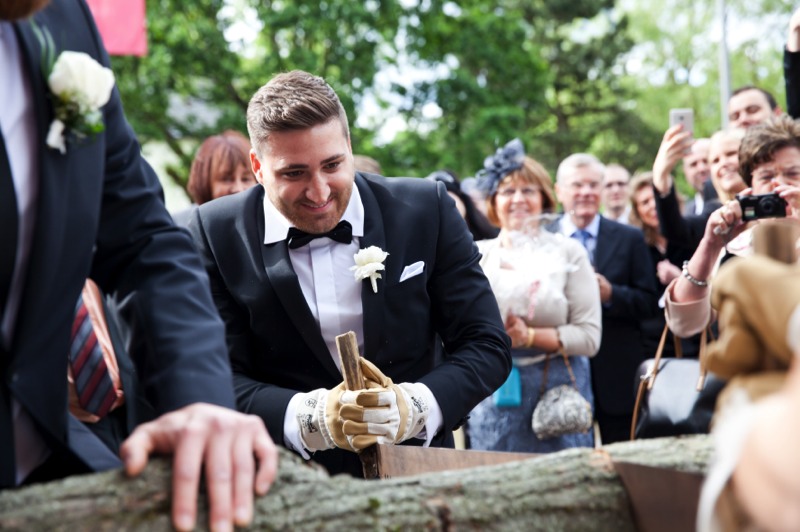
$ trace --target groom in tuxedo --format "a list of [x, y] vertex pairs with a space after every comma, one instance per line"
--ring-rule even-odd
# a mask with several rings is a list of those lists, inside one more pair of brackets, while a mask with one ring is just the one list
[[[347, 117], [335, 92], [324, 80], [300, 70], [275, 76], [252, 97], [247, 114], [253, 172], [261, 186], [202, 205], [188, 224], [211, 279], [212, 292], [226, 328], [239, 410], [260, 415], [277, 442], [324, 465], [332, 473], [362, 474], [359, 459], [353, 452], [370, 443], [452, 446], [452, 433], [474, 406], [502, 384], [511, 370], [509, 344], [492, 291], [478, 263], [480, 257], [468, 229], [442, 184], [424, 179], [387, 178], [355, 171]], [[354, 330], [374, 391], [342, 395], [342, 377], [334, 337]], [[372, 255], [364, 267], [375, 272], [354, 269], [356, 253]], [[443, 360], [434, 355], [443, 346]]]
[[[212, 529], [223, 530], [250, 522], [254, 490], [264, 494], [275, 475], [277, 452], [260, 419], [236, 412], [222, 324], [211, 300], [207, 279], [189, 237], [172, 223], [163, 203], [162, 192], [154, 172], [140, 156], [140, 148], [124, 116], [116, 88], [99, 110], [103, 131], [81, 139], [67, 126], [63, 150], [52, 148], [48, 136], [57, 103], [46, 78], [47, 66], [42, 64], [49, 34], [51, 50], [58, 57], [65, 51], [82, 52], [89, 64], [108, 65], [108, 58], [84, 0], [2, 0], [0, 8], [0, 240], [0, 488], [122, 465], [133, 475], [143, 469], [151, 453], [174, 453], [173, 524], [181, 530], [194, 527], [198, 484], [205, 469]], [[120, 303], [120, 314], [131, 331], [130, 351], [143, 389], [160, 416], [136, 429], [122, 447], [122, 461], [112, 455], [68, 412], [67, 365], [75, 304], [87, 276]]]

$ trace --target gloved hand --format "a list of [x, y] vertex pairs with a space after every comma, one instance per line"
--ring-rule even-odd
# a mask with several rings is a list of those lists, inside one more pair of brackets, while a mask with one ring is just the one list
[[322, 388], [303, 394], [296, 413], [296, 417], [300, 430], [301, 439], [305, 448], [312, 452], [325, 450], [337, 447], [353, 451], [357, 450], [350, 445], [350, 444], [342, 429], [343, 421], [339, 415], [340, 399], [345, 390], [344, 382], [330, 390]]
[[367, 389], [355, 391], [344, 391], [340, 400], [342, 405], [339, 414], [343, 421], [342, 429], [351, 447], [360, 450], [376, 443], [389, 444], [400, 443], [417, 435], [425, 426], [430, 408], [426, 396], [424, 385], [417, 383], [407, 383], [395, 384], [373, 364], [361, 357], [361, 365]]

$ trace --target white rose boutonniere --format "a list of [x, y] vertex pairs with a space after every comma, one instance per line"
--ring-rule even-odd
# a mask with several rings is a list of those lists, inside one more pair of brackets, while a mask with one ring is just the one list
[[62, 154], [66, 152], [66, 135], [71, 134], [79, 140], [91, 137], [105, 129], [100, 109], [109, 101], [115, 80], [112, 71], [105, 67], [83, 52], [65, 51], [58, 56], [47, 78], [49, 87], [54, 96], [55, 118], [51, 124], [47, 139], [48, 146], [59, 150]]
[[355, 265], [349, 268], [354, 271], [355, 280], [358, 281], [369, 279], [374, 293], [377, 293], [377, 279], [383, 278], [379, 272], [385, 269], [384, 262], [389, 253], [384, 251], [376, 246], [372, 246], [360, 250], [354, 256]]
[[62, 154], [66, 153], [67, 136], [71, 136], [77, 140], [89, 138], [104, 130], [103, 118], [100, 110], [109, 100], [115, 81], [113, 72], [99, 63], [86, 53], [71, 51], [64, 51], [56, 57], [56, 45], [48, 29], [39, 27], [35, 22], [31, 21], [31, 26], [41, 47], [41, 67], [53, 97], [55, 118], [51, 123], [46, 142], [49, 147], [59, 150]]

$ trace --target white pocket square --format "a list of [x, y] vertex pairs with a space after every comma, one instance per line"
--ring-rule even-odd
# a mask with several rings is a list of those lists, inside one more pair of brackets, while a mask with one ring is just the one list
[[399, 282], [401, 283], [408, 279], [423, 273], [425, 264], [422, 260], [417, 262], [406, 266], [403, 271], [400, 278]]

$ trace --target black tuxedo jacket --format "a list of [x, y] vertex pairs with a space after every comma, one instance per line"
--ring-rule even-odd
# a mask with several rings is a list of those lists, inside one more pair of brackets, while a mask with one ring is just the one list
[[[376, 294], [366, 280], [362, 286], [364, 355], [396, 382], [422, 382], [430, 388], [444, 413], [441, 437], [446, 437], [475, 405], [501, 385], [511, 370], [509, 344], [494, 296], [479, 264], [479, 255], [470, 234], [442, 185], [421, 179], [387, 178], [357, 174], [355, 179], [365, 210], [365, 231], [360, 247], [377, 246], [389, 253]], [[263, 186], [204, 204], [195, 211], [188, 227], [204, 258], [218, 308], [225, 323], [239, 409], [262, 416], [276, 442], [283, 443], [283, 426], [286, 407], [295, 393], [337, 386], [342, 380], [306, 302], [290, 260], [286, 241], [264, 245]], [[334, 449], [313, 456], [332, 472], [361, 470], [355, 454]], [[423, 274], [398, 282], [404, 267], [422, 260], [425, 264]], [[442, 364], [435, 365], [434, 351], [440, 340], [447, 354]]]
[[[642, 320], [654, 316], [658, 309], [653, 264], [642, 233], [639, 229], [609, 220], [601, 216], [594, 257], [594, 270], [606, 277], [612, 287], [612, 300], [602, 306], [602, 335], [600, 348], [595, 356], [591, 359], [593, 390], [597, 409], [609, 415], [631, 415], [633, 408], [634, 398], [634, 376], [639, 364], [651, 355], [645, 352], [641, 327]], [[557, 221], [550, 229], [559, 231]]]
[[[144, 391], [160, 413], [200, 401], [234, 407], [231, 375], [224, 340], [224, 328], [211, 299], [206, 275], [186, 232], [175, 227], [166, 210], [157, 176], [142, 158], [134, 134], [125, 119], [116, 87], [108, 104], [101, 109], [106, 130], [92, 139], [68, 143], [66, 155], [48, 147], [44, 141], [53, 118], [52, 98], [42, 72], [40, 45], [28, 20], [13, 23], [34, 100], [37, 134], [35, 152], [39, 167], [35, 225], [22, 299], [9, 352], [0, 353], [0, 382], [29, 413], [54, 451], [69, 449], [67, 402], [67, 357], [75, 302], [87, 276], [93, 278], [104, 292], [115, 296], [130, 335], [129, 351], [137, 367]], [[57, 53], [67, 50], [82, 51], [108, 67], [109, 61], [84, 0], [53, 0], [47, 8], [35, 15], [35, 23], [52, 35]], [[0, 412], [0, 431], [10, 431], [8, 412]]]

